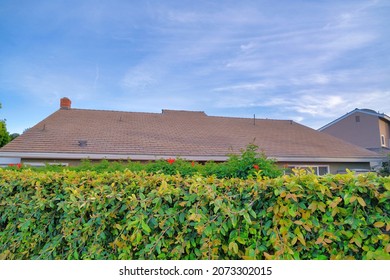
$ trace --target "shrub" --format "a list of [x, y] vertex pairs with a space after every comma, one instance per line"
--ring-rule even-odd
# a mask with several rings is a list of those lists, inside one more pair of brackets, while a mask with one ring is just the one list
[[184, 177], [179, 174], [171, 175], [126, 171], [106, 172], [87, 171], [35, 172], [25, 168], [21, 170], [0, 170], [0, 259], [389, 259], [390, 247], [389, 241], [390, 219], [390, 177], [377, 177], [372, 174], [356, 176], [352, 173], [319, 177], [296, 169], [294, 174], [273, 179], [256, 176], [244, 180], [236, 178], [220, 179], [198, 175]]
[[253, 144], [249, 144], [244, 151], [242, 150], [240, 155], [230, 155], [229, 159], [226, 163], [227, 167], [227, 173], [220, 177], [229, 177], [246, 178], [250, 175], [252, 175], [257, 172], [259, 172], [264, 176], [274, 178], [282, 175], [281, 170], [276, 166], [274, 161], [267, 158], [265, 154], [257, 152], [258, 146]]
[[273, 160], [269, 159], [262, 153], [257, 153], [258, 147], [253, 144], [249, 144], [246, 149], [242, 150], [240, 155], [231, 154], [226, 162], [219, 163], [211, 162], [207, 162], [203, 165], [195, 162], [190, 162], [180, 158], [172, 159], [162, 159], [144, 164], [137, 162], [128, 161], [127, 163], [119, 162], [110, 162], [107, 160], [103, 160], [98, 163], [94, 163], [86, 159], [82, 160], [80, 165], [75, 167], [67, 167], [52, 165], [46, 165], [46, 168], [36, 168], [33, 170], [42, 171], [61, 171], [65, 169], [79, 171], [95, 171], [99, 173], [104, 172], [124, 171], [126, 169], [133, 171], [139, 171], [144, 170], [150, 173], [161, 173], [169, 175], [173, 175], [178, 173], [184, 176], [191, 176], [195, 174], [200, 174], [206, 176], [210, 176], [214, 175], [218, 178], [233, 178], [235, 177], [244, 179], [259, 173], [264, 176], [274, 178], [281, 175], [282, 173]]
[[387, 161], [385, 161], [382, 163], [382, 167], [380, 168], [379, 173], [382, 176], [389, 176], [390, 174], [390, 153], [387, 157]]

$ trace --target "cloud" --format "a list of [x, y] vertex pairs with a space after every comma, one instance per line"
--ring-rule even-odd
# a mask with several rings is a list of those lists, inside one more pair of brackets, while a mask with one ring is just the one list
[[362, 92], [341, 92], [336, 95], [334, 94], [327, 94], [324, 92], [304, 92], [292, 95], [281, 95], [277, 96], [269, 94], [265, 94], [254, 96], [243, 93], [234, 95], [220, 96], [220, 100], [216, 103], [222, 108], [264, 107], [275, 108], [281, 111], [288, 111], [316, 117], [334, 117], [346, 111], [356, 108], [365, 108], [369, 104], [373, 107], [381, 107], [388, 112], [390, 111], [390, 105], [383, 106], [383, 100], [390, 98], [390, 91], [368, 91], [370, 90]]
[[157, 78], [155, 73], [153, 73], [153, 70], [149, 69], [143, 69], [139, 67], [135, 67], [135, 68], [128, 70], [124, 77], [123, 78], [121, 83], [123, 87], [132, 91], [142, 91], [152, 86], [157, 83]]
[[325, 85], [330, 83], [332, 78], [331, 79], [331, 75], [318, 73], [319, 74], [314, 74], [302, 77], [294, 77], [290, 80], [293, 85]]
[[370, 9], [378, 5], [380, 1], [374, 0], [369, 1], [364, 1], [363, 4], [358, 3], [348, 10], [340, 13], [336, 13], [336, 14], [332, 21], [329, 21], [324, 27], [325, 30], [332, 29], [342, 29], [349, 28], [360, 27], [362, 19], [367, 19], [367, 14]]
[[341, 53], [349, 50], [361, 48], [367, 45], [372, 42], [376, 39], [376, 35], [371, 33], [359, 32], [353, 32], [355, 33], [342, 34], [342, 36], [335, 38], [331, 38], [331, 40], [325, 41], [320, 44], [310, 45], [306, 48], [314, 48], [318, 50], [331, 51], [338, 53]]
[[249, 50], [255, 49], [256, 45], [257, 44], [255, 44], [251, 42], [251, 43], [244, 44], [240, 45], [240, 49], [243, 51], [251, 51]]
[[222, 87], [218, 87], [212, 90], [217, 92], [222, 91], [255, 91], [260, 89], [267, 88], [271, 87], [271, 85], [264, 83], [248, 83], [244, 84], [240, 84]]
[[313, 116], [329, 116], [329, 113], [342, 106], [345, 105], [345, 101], [344, 101], [342, 96], [337, 96], [333, 95], [327, 96], [322, 96], [304, 95], [298, 100], [294, 103], [291, 104], [295, 110], [300, 113], [309, 114]]

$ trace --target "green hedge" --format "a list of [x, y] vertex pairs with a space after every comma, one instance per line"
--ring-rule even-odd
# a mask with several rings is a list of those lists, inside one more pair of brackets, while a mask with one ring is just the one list
[[37, 172], [26, 169], [20, 170], [0, 170], [0, 259], [389, 259], [390, 246], [389, 241], [390, 220], [389, 215], [390, 177], [377, 177], [372, 174], [355, 176], [351, 173], [318, 177], [299, 169], [294, 175], [271, 179], [259, 177], [245, 180], [235, 178], [221, 179], [196, 175], [189, 177], [128, 171], [111, 173], [90, 171]]

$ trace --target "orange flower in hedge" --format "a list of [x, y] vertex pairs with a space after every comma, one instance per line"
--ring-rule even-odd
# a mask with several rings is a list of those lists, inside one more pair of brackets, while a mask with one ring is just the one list
[[22, 166], [22, 164], [20, 162], [18, 165], [17, 163], [17, 167], [19, 170]]
[[193, 162], [195, 161], [191, 162], [192, 167], [196, 166], [195, 165], [195, 162]]
[[259, 166], [255, 164], [253, 166], [254, 169], [259, 170]]
[[169, 164], [173, 164], [175, 161], [176, 160], [172, 158], [168, 158], [170, 159], [167, 159], [167, 161]]

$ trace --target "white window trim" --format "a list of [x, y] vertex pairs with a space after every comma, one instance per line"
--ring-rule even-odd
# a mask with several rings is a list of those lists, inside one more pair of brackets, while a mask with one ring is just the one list
[[386, 140], [385, 135], [381, 135], [381, 145], [382, 147], [386, 147]]
[[330, 172], [330, 166], [328, 165], [288, 165], [287, 167], [292, 169], [295, 168], [311, 168], [316, 171], [316, 175], [320, 176], [319, 173], [319, 169], [320, 167], [324, 167], [327, 168], [327, 173], [325, 174], [329, 174]]
[[34, 167], [45, 167], [47, 163], [49, 165], [62, 166], [69, 166], [69, 164], [68, 163], [58, 162], [46, 162], [48, 163], [44, 162], [23, 162], [23, 165]]

